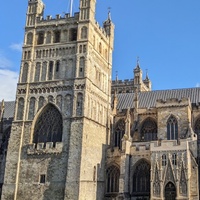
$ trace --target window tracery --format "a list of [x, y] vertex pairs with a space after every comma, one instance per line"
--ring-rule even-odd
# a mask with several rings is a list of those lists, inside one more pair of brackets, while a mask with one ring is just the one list
[[168, 119], [167, 124], [167, 139], [170, 140], [177, 140], [178, 138], [178, 124], [177, 119], [173, 116], [172, 116]]
[[47, 142], [53, 142], [54, 148], [56, 142], [61, 142], [62, 140], [62, 129], [63, 125], [62, 121], [62, 117], [60, 113], [53, 104], [48, 104], [44, 109], [38, 118], [35, 124], [33, 138], [33, 143], [37, 144], [38, 143], [44, 143], [44, 147], [45, 147]]
[[120, 120], [117, 124], [116, 129], [115, 127], [114, 141], [114, 145], [115, 147], [119, 147], [120, 150], [122, 147], [122, 139], [125, 133], [125, 122], [124, 120]]
[[134, 171], [133, 178], [133, 193], [134, 197], [136, 195], [149, 196], [150, 194], [150, 165], [144, 160], [141, 161], [140, 160], [136, 167]]
[[106, 171], [106, 193], [112, 195], [112, 194], [114, 195], [119, 192], [119, 183], [120, 171], [118, 167], [114, 165], [110, 166]]
[[143, 123], [141, 130], [141, 140], [148, 141], [158, 140], [157, 139], [157, 125], [156, 123], [152, 118], [148, 117]]

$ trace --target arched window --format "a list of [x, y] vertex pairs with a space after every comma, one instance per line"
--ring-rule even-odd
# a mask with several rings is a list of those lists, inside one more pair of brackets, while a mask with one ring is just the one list
[[46, 44], [52, 43], [51, 42], [51, 32], [48, 32], [47, 35], [46, 40]]
[[150, 165], [144, 160], [140, 160], [136, 165], [133, 176], [133, 196], [139, 196], [143, 197], [148, 198], [150, 194]]
[[174, 116], [170, 116], [170, 117], [167, 122], [167, 139], [170, 140], [177, 140], [178, 138], [178, 124], [176, 118]]
[[76, 107], [77, 105], [76, 110], [76, 115], [78, 116], [82, 116], [83, 108], [83, 94], [79, 93], [77, 96], [77, 102]]
[[81, 39], [86, 39], [87, 37], [87, 26], [86, 28], [85, 26], [81, 28]]
[[84, 76], [85, 62], [85, 58], [83, 57], [80, 58], [79, 67], [79, 77], [83, 77]]
[[18, 99], [18, 103], [17, 116], [17, 120], [23, 120], [24, 108], [24, 100], [22, 97]]
[[141, 140], [148, 141], [158, 140], [157, 139], [157, 125], [156, 123], [152, 118], [148, 117], [143, 123], [141, 130]]
[[21, 82], [23, 83], [27, 82], [28, 74], [28, 65], [29, 64], [25, 63], [22, 68], [22, 73]]
[[46, 81], [47, 65], [47, 62], [43, 62], [42, 67], [41, 77], [41, 81]]
[[38, 106], [38, 110], [40, 110], [44, 105], [45, 100], [43, 96], [41, 96], [39, 97]]
[[33, 41], [33, 33], [29, 33], [28, 32], [27, 37], [26, 41], [27, 39], [26, 44], [31, 45], [32, 45]]
[[54, 43], [59, 43], [60, 42], [60, 38], [61, 32], [57, 30], [57, 31], [54, 32]]
[[39, 32], [38, 35], [38, 39], [37, 44], [39, 45], [44, 43], [44, 32]]
[[162, 166], [166, 166], [167, 162], [167, 159], [166, 154], [163, 154], [162, 157]]
[[50, 104], [48, 104], [43, 110], [41, 114], [39, 116], [35, 124], [33, 138], [33, 143], [37, 144], [38, 143], [44, 143], [44, 146], [46, 146], [46, 143], [49, 142], [53, 142], [54, 148], [56, 142], [61, 142], [62, 140], [62, 130], [63, 128], [62, 117], [60, 113], [54, 105]]
[[39, 62], [36, 63], [35, 76], [35, 82], [38, 82], [40, 78], [40, 77], [41, 63]]
[[36, 101], [34, 97], [31, 97], [29, 105], [29, 113], [28, 118], [29, 120], [33, 120], [35, 113], [35, 101]]
[[117, 195], [117, 194], [119, 191], [119, 183], [120, 171], [118, 167], [114, 165], [110, 166], [106, 171], [106, 194], [109, 195], [113, 196]]
[[124, 120], [120, 120], [117, 124], [115, 129], [114, 138], [114, 145], [115, 147], [119, 147], [120, 150], [122, 147], [122, 139], [124, 135], [125, 131], [125, 124]]
[[71, 116], [72, 112], [72, 108], [71, 104], [72, 102], [72, 98], [70, 94], [67, 94], [65, 97], [64, 104], [66, 116], [69, 116], [67, 117]]
[[48, 76], [48, 80], [52, 80], [53, 76], [53, 74], [54, 62], [52, 61], [50, 61], [49, 64]]
[[71, 28], [69, 31], [69, 41], [76, 41], [77, 39], [77, 29], [75, 28]]

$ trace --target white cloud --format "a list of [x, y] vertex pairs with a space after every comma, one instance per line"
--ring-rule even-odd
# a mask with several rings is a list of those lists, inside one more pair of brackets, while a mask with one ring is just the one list
[[197, 82], [196, 87], [200, 87], [200, 83], [198, 83]]
[[20, 52], [22, 52], [22, 45], [24, 44], [20, 43], [18, 43], [10, 45], [10, 47], [12, 50], [16, 50]]
[[3, 98], [6, 101], [11, 101], [15, 100], [16, 90], [18, 78], [18, 73], [13, 71], [4, 69], [0, 69], [0, 102]]

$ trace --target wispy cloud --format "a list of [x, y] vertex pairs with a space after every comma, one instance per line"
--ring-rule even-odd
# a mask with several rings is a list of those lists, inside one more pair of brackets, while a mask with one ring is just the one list
[[7, 101], [15, 100], [16, 89], [18, 78], [18, 73], [10, 70], [4, 69], [0, 69], [0, 102], [3, 99]]
[[23, 46], [22, 41], [21, 43], [17, 43], [10, 45], [10, 47], [12, 50], [16, 50], [17, 51], [22, 52], [22, 44]]
[[0, 50], [0, 69], [9, 68], [12, 66], [12, 62], [4, 56], [2, 52]]

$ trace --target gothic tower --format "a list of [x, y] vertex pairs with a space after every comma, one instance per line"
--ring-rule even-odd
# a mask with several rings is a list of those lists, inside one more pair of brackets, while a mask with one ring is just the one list
[[114, 26], [109, 15], [101, 28], [95, 20], [95, 8], [96, 0], [80, 0], [80, 13], [75, 13], [72, 18], [68, 13], [64, 16], [57, 15], [53, 19], [50, 15], [43, 19], [44, 3], [40, 0], [29, 0], [28, 5], [23, 48], [19, 81], [17, 87], [15, 113], [7, 155], [5, 177], [2, 195], [2, 199], [7, 200], [14, 199], [12, 200], [32, 199], [45, 200], [49, 199], [60, 200], [103, 199], [104, 193], [104, 181], [105, 149], [108, 143], [109, 131], [110, 101], [112, 59], [112, 55], [114, 35]]

